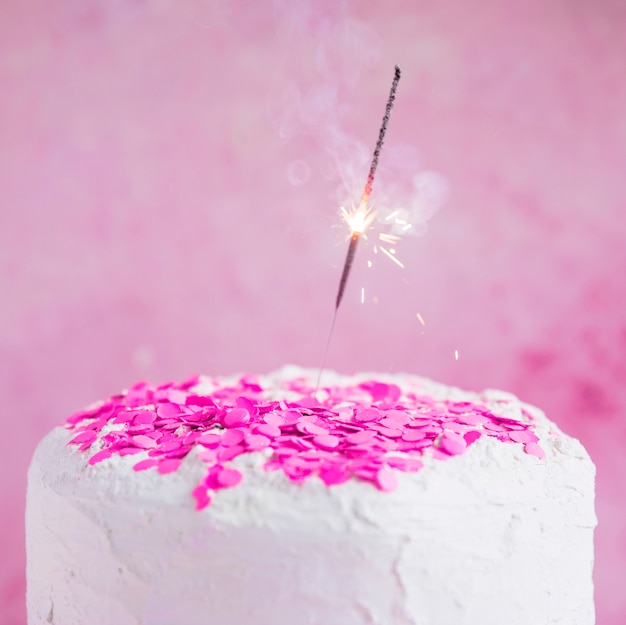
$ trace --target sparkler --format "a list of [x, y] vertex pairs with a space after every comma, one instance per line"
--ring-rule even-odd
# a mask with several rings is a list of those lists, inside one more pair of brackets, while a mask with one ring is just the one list
[[351, 231], [351, 236], [347, 254], [343, 267], [335, 304], [335, 314], [338, 309], [343, 297], [360, 238], [370, 225], [375, 217], [375, 212], [371, 210], [368, 204], [375, 176], [381, 149], [383, 144], [399, 80], [401, 75], [400, 68], [396, 65], [392, 84], [386, 106], [385, 113], [380, 129], [365, 187], [358, 206], [351, 214], [344, 210], [344, 218], [350, 227]]
[[[368, 205], [369, 199], [371, 193], [380, 154], [386, 133], [392, 107], [394, 103], [397, 87], [401, 74], [400, 68], [396, 64], [392, 84], [386, 105], [385, 112], [380, 129], [364, 190], [357, 208], [350, 212], [342, 208], [344, 218], [351, 230], [350, 241], [339, 284], [333, 317], [326, 344], [323, 358], [317, 380], [316, 391], [319, 385], [336, 319], [338, 310], [342, 300], [354, 260], [359, 240], [364, 233], [370, 226], [376, 215]], [[402, 266], [394, 257], [388, 254], [394, 261]]]

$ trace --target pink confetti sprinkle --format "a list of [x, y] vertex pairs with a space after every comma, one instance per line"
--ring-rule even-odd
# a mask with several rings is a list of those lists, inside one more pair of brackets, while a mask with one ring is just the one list
[[467, 444], [466, 440], [460, 435], [453, 433], [446, 433], [442, 438], [440, 442], [440, 447], [446, 452], [451, 455], [457, 455], [461, 454], [466, 450]]
[[479, 414], [469, 414], [461, 414], [456, 417], [457, 421], [466, 425], [476, 426], [485, 423], [487, 419], [483, 415]]
[[175, 417], [180, 414], [180, 407], [173, 403], [166, 403], [160, 404], [157, 408], [157, 415], [161, 418], [171, 418]]
[[162, 457], [164, 453], [166, 458], [182, 458], [188, 455], [188, 454], [192, 447], [183, 446], [178, 449], [164, 452], [160, 449], [152, 450], [148, 452], [150, 456], [151, 455], [156, 454]]
[[472, 444], [481, 437], [481, 433], [478, 431], [472, 430], [474, 431], [469, 431], [464, 434], [464, 438], [468, 446]]
[[265, 423], [276, 427], [280, 427], [285, 424], [285, 418], [278, 414], [271, 412], [264, 415], [263, 419]]
[[230, 412], [226, 414], [223, 420], [223, 425], [228, 428], [232, 428], [241, 426], [245, 425], [249, 422], [250, 418], [250, 413], [244, 408], [233, 408]]
[[158, 472], [161, 474], [166, 474], [171, 473], [175, 471], [180, 467], [181, 463], [181, 459], [167, 459], [158, 463]]
[[335, 466], [323, 467], [320, 470], [319, 475], [323, 482], [328, 486], [341, 484], [350, 479], [350, 472], [346, 467], [334, 465]]
[[140, 448], [132, 447], [122, 447], [117, 450], [117, 453], [121, 456], [132, 455], [136, 454], [141, 453], [145, 451]]
[[313, 397], [304, 397], [297, 401], [300, 406], [308, 408], [314, 408], [320, 406], [319, 402]]
[[391, 467], [397, 468], [405, 472], [416, 472], [423, 468], [424, 465], [422, 461], [416, 458], [406, 457], [392, 457], [387, 458], [387, 464]]
[[157, 442], [152, 437], [145, 435], [141, 434], [132, 437], [132, 441], [135, 446], [145, 449], [154, 448], [157, 446]]
[[320, 447], [327, 448], [332, 448], [337, 447], [340, 441], [340, 438], [329, 434], [321, 434], [314, 437], [313, 440], [314, 444]]
[[181, 440], [176, 438], [174, 438], [160, 443], [159, 447], [161, 451], [166, 452], [166, 453], [180, 448], [183, 444]]
[[361, 430], [354, 433], [350, 434], [346, 436], [346, 441], [351, 444], [358, 445], [368, 443], [372, 441], [376, 436], [376, 431], [370, 430]]
[[399, 438], [403, 436], [403, 431], [398, 429], [393, 429], [379, 425], [376, 429], [377, 429], [379, 433], [387, 437], [392, 438]]
[[380, 420], [380, 425], [392, 429], [398, 429], [403, 427], [407, 423], [409, 419], [403, 414], [400, 418], [395, 416], [391, 417], [388, 416]]
[[193, 444], [200, 438], [201, 434], [201, 433], [197, 431], [193, 431], [186, 435], [182, 442], [184, 446], [185, 445], [188, 446]]
[[546, 459], [546, 453], [540, 445], [535, 442], [530, 442], [525, 444], [524, 451], [528, 454], [535, 456], [541, 460]]
[[127, 432], [130, 434], [149, 434], [153, 429], [151, 425], [145, 424], [140, 425], [132, 425], [128, 427]]
[[153, 458], [149, 458], [138, 462], [133, 466], [133, 471], [142, 471], [158, 465], [159, 464], [157, 460]]
[[355, 420], [361, 422], [367, 422], [377, 420], [381, 417], [379, 411], [373, 408], [366, 408], [357, 412], [355, 416]]
[[124, 411], [120, 410], [122, 411], [117, 412], [116, 416], [113, 422], [116, 423], [125, 423], [129, 422], [133, 420], [134, 414], [132, 411]]
[[263, 467], [266, 472], [271, 472], [279, 470], [281, 470], [283, 466], [282, 463], [276, 460], [271, 460], [264, 464]]
[[411, 428], [417, 428], [422, 429], [432, 425], [435, 419], [439, 419], [438, 415], [433, 414], [432, 418], [428, 419], [419, 417], [414, 418], [406, 424], [406, 427]]
[[500, 432], [507, 431], [507, 427], [499, 423], [495, 423], [490, 421], [488, 421], [484, 423], [484, 428], [496, 432]]
[[452, 456], [448, 453], [447, 453], [440, 449], [435, 447], [432, 447], [432, 457], [437, 460], [444, 461], [449, 460]]
[[218, 449], [203, 449], [202, 451], [198, 452], [198, 456], [200, 459], [208, 464], [214, 464], [218, 459]]
[[269, 424], [261, 424], [256, 427], [255, 432], [269, 438], [274, 438], [280, 436], [281, 432], [280, 428]]
[[113, 449], [103, 449], [92, 456], [89, 460], [89, 465], [93, 465], [109, 458], [113, 455]]
[[413, 442], [422, 440], [427, 437], [427, 434], [421, 430], [407, 430], [402, 433], [402, 439], [408, 442]]
[[234, 459], [246, 451], [242, 445], [235, 445], [230, 447], [224, 447], [218, 450], [217, 454], [218, 458], [221, 462], [225, 462]]
[[520, 431], [514, 431], [510, 432], [509, 437], [512, 441], [523, 443], [536, 443], [539, 439], [534, 433], [528, 430], [522, 430]]
[[225, 432], [225, 433], [221, 438], [221, 444], [226, 447], [230, 447], [238, 445], [244, 441], [246, 434], [244, 430], [240, 429], [232, 429]]
[[236, 406], [240, 408], [244, 408], [250, 415], [254, 416], [258, 413], [258, 409], [256, 405], [248, 398], [243, 396], [239, 396], [236, 400]]
[[297, 426], [301, 426], [303, 431], [305, 434], [320, 435], [322, 436], [328, 433], [328, 430], [313, 423], [307, 422], [300, 422]]
[[282, 423], [277, 424], [282, 426], [296, 423], [302, 419], [302, 415], [299, 411], [291, 409], [286, 409], [282, 414]]
[[156, 417], [156, 413], [153, 411], [146, 410], [142, 411], [136, 412], [132, 422], [136, 425], [143, 424], [151, 424], [155, 421]]
[[183, 405], [186, 403], [187, 395], [183, 390], [175, 389], [170, 389], [167, 394], [168, 401], [173, 404]]
[[253, 392], [260, 392], [264, 389], [259, 385], [258, 380], [254, 375], [249, 374], [243, 376], [240, 381], [241, 385], [246, 388]]
[[207, 490], [203, 485], [199, 485], [192, 491], [192, 495], [196, 501], [196, 510], [200, 511], [205, 508], [210, 504], [211, 500]]
[[89, 430], [79, 434], [70, 440], [68, 444], [88, 443], [90, 444], [97, 439], [97, 432]]
[[260, 434], [250, 434], [245, 439], [247, 447], [251, 450], [260, 450], [269, 447], [271, 443], [270, 439]]
[[463, 435], [467, 430], [467, 425], [463, 424], [453, 421], [448, 421], [443, 424], [445, 431], [453, 432], [457, 434]]
[[[200, 435], [197, 440], [198, 443], [204, 446], [211, 448], [219, 446], [222, 442], [223, 436], [213, 433], [206, 433]], [[243, 435], [241, 439], [237, 440], [235, 444], [243, 440]]]
[[184, 404], [187, 406], [215, 407], [215, 404], [212, 399], [206, 396], [188, 395]]
[[382, 468], [377, 471], [376, 476], [376, 484], [380, 490], [387, 492], [391, 492], [395, 491], [398, 487], [398, 481], [395, 473], [390, 470], [386, 468]]
[[197, 423], [206, 421], [211, 418], [212, 414], [201, 410], [191, 409], [182, 411], [182, 419], [187, 423]]
[[223, 468], [217, 475], [217, 480], [219, 484], [223, 487], [233, 487], [237, 485], [241, 482], [243, 477], [240, 471], [236, 469], [232, 468]]
[[274, 454], [279, 457], [283, 458], [295, 455], [297, 455], [298, 451], [296, 448], [290, 447], [274, 447]]

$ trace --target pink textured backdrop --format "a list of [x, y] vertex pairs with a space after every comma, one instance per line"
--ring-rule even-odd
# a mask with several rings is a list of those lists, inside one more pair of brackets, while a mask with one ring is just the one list
[[287, 1], [239, 3], [227, 0], [62, 0], [57, 2], [6, 0], [0, 4], [0, 364], [1, 424], [0, 625], [25, 624], [23, 518], [26, 467], [38, 439], [71, 411], [143, 377], [159, 381], [196, 372], [266, 371], [289, 361], [316, 367], [320, 360], [345, 247], [344, 232], [338, 228], [339, 172], [363, 181], [395, 64], [401, 64], [403, 75], [373, 196], [380, 204], [413, 201], [407, 182], [422, 168], [436, 170], [449, 182], [450, 198], [430, 221], [427, 233], [397, 245], [404, 271], [377, 256], [371, 271], [372, 247], [362, 246], [339, 319], [327, 364], [336, 369], [406, 370], [469, 388], [503, 387], [540, 406], [568, 432], [582, 439], [597, 464], [596, 602], [599, 625], [622, 625], [626, 620], [623, 584], [626, 556], [626, 362], [626, 184], [626, 5], [620, 0], [453, 0], [364, 3]]

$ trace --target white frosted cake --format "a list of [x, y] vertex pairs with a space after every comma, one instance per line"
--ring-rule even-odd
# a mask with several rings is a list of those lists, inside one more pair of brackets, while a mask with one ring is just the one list
[[144, 383], [74, 416], [40, 442], [29, 470], [26, 519], [28, 625], [542, 625], [592, 625], [594, 621], [593, 586], [594, 466], [580, 443], [562, 433], [540, 411], [503, 392], [468, 393], [408, 375], [361, 374], [350, 377], [327, 373], [317, 394], [313, 388], [316, 372], [289, 367], [265, 377], [196, 378], [183, 383], [152, 387]]

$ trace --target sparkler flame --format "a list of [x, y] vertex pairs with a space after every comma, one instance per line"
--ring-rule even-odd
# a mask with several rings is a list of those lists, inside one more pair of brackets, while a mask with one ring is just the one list
[[376, 212], [371, 209], [367, 203], [367, 199], [362, 199], [358, 207], [349, 212], [343, 207], [341, 207], [342, 216], [350, 229], [350, 234], [359, 236], [365, 233], [370, 227], [376, 216]]
[[[357, 208], [349, 212], [342, 207], [344, 218], [351, 230], [350, 242], [343, 268], [335, 302], [335, 307], [332, 321], [316, 385], [316, 392], [319, 387], [328, 349], [339, 307], [342, 300], [347, 280], [351, 270], [359, 240], [369, 227], [377, 215], [368, 205], [369, 198], [372, 188], [380, 154], [386, 132], [388, 121], [395, 98], [395, 94], [401, 73], [399, 67], [395, 65], [394, 77], [385, 110], [385, 114], [383, 118], [370, 167], [366, 184], [359, 204]], [[394, 259], [401, 266], [400, 262]]]

